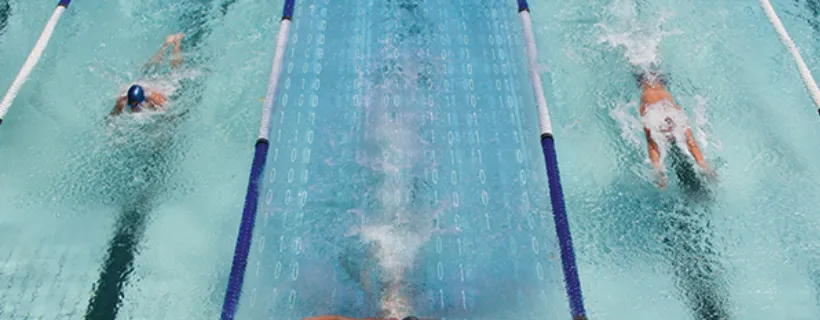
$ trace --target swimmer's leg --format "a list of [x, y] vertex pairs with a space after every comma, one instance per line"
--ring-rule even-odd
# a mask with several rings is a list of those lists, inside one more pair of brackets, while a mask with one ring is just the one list
[[709, 165], [706, 161], [694, 137], [690, 128], [687, 128], [685, 132], [686, 140], [687, 147], [690, 153], [696, 161], [701, 170], [704, 175], [709, 181], [714, 182], [718, 179], [714, 171]]
[[179, 67], [183, 61], [181, 53], [181, 42], [185, 35], [181, 33], [168, 36], [166, 40], [166, 45], [169, 40], [175, 45], [172, 51], [172, 55], [173, 57], [171, 61], [171, 67], [175, 69]]
[[166, 52], [168, 48], [171, 43], [167, 41], [169, 39], [166, 39], [166, 41], [157, 52], [156, 52], [148, 63], [146, 63], [146, 66], [152, 66], [157, 64], [161, 62], [164, 58]]
[[157, 64], [161, 63], [164, 59], [166, 52], [171, 45], [174, 45], [174, 49], [172, 51], [173, 57], [171, 63], [172, 67], [176, 67], [180, 64], [182, 60], [180, 54], [181, 51], [180, 46], [181, 41], [184, 36], [181, 32], [177, 34], [173, 34], [166, 36], [165, 41], [161, 47], [154, 55], [146, 64], [144, 68], [144, 72], [147, 73], [153, 72]]

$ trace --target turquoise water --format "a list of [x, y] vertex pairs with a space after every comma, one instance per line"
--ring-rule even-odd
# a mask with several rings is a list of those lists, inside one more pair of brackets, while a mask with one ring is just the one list
[[[816, 114], [794, 66], [756, 2], [725, 2], [609, 1], [579, 2], [570, 1], [540, 6], [541, 56], [552, 74], [552, 103], [567, 196], [579, 259], [579, 267], [591, 315], [597, 318], [648, 318], [660, 315], [670, 319], [692, 319], [692, 305], [704, 305], [697, 296], [718, 295], [736, 319], [810, 319], [819, 314], [816, 251], [818, 168], [813, 162], [818, 151]], [[706, 201], [688, 198], [678, 183], [666, 192], [659, 192], [647, 181], [645, 147], [635, 122], [638, 95], [631, 74], [630, 60], [636, 63], [658, 62], [671, 74], [670, 90], [687, 110], [708, 160], [717, 168], [720, 181], [712, 190], [713, 199]], [[816, 39], [807, 22], [786, 12], [806, 12], [805, 5], [776, 1], [775, 6], [810, 65], [817, 66]], [[689, 263], [693, 260], [712, 262], [711, 272], [702, 264]]]
[[[403, 279], [417, 315], [461, 319], [568, 318], [538, 139], [536, 121], [513, 1], [352, 1], [342, 3], [298, 0], [276, 111], [261, 206], [239, 313], [243, 320], [277, 316], [290, 319], [321, 313], [374, 317], [380, 310], [378, 299], [362, 289], [360, 270], [374, 270], [383, 279]], [[816, 195], [820, 193], [820, 169], [812, 163], [818, 150], [816, 113], [793, 64], [757, 3], [602, 0], [531, 3], [533, 19], [587, 308], [592, 319], [708, 319], [706, 309], [730, 314], [732, 319], [815, 319], [820, 312], [820, 263]], [[226, 285], [260, 112], [268, 78], [282, 4], [246, 0], [162, 2], [146, 1], [74, 2], [61, 21], [49, 47], [0, 128], [0, 319], [77, 319], [96, 309], [96, 317], [148, 319], [197, 319], [218, 317]], [[650, 62], [670, 72], [670, 89], [691, 118], [696, 136], [721, 180], [704, 191], [681, 170], [681, 180], [670, 162], [670, 189], [660, 192], [652, 185], [636, 110], [638, 97], [631, 71]], [[124, 121], [120, 130], [108, 130], [104, 119], [119, 92], [139, 75], [139, 70], [170, 32], [186, 32], [184, 71], [161, 84], [178, 95], [171, 108], [188, 114], [167, 123]], [[51, 1], [9, 1], [9, 16], [0, 37], [0, 86], [7, 89], [54, 7]], [[820, 64], [812, 3], [776, 1], [775, 6], [810, 67]], [[128, 280], [106, 292], [105, 270], [115, 269]], [[118, 293], [122, 299], [98, 299], [99, 292]], [[129, 265], [121, 252], [136, 252]]]

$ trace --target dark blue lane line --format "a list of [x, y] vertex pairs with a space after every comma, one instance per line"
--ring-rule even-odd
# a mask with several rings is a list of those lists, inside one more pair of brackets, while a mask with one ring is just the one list
[[11, 15], [11, 7], [9, 3], [9, 0], [0, 0], [0, 35], [4, 34], [6, 28], [8, 23], [8, 20]]
[[665, 253], [672, 266], [684, 298], [689, 306], [695, 319], [700, 320], [709, 320], [730, 319], [731, 314], [728, 307], [730, 295], [725, 282], [726, 271], [720, 260], [719, 254], [714, 244], [712, 227], [709, 222], [714, 195], [707, 184], [696, 171], [693, 165], [680, 148], [674, 147], [670, 152], [671, 163], [681, 186], [682, 196], [662, 211], [670, 213], [662, 219], [664, 234], [662, 241]]
[[[255, 146], [255, 152], [250, 174], [243, 211], [236, 242], [229, 279], [222, 308], [221, 319], [226, 320], [233, 320], [237, 311], [242, 290], [253, 234], [258, 207], [259, 197], [259, 184], [263, 176], [269, 148], [269, 141], [264, 138], [259, 138]], [[295, 0], [286, 0], [282, 13], [282, 21], [292, 19], [294, 8]], [[275, 104], [275, 99], [271, 103]]]
[[[820, 0], [805, 0], [805, 8], [809, 11], [809, 15], [805, 17], [808, 24], [812, 27], [815, 32], [820, 32]], [[800, 0], [794, 0], [795, 4], [799, 4]]]
[[148, 215], [151, 211], [150, 200], [145, 194], [138, 194], [136, 203], [124, 206], [123, 211], [118, 218], [114, 235], [110, 242], [104, 263], [86, 312], [85, 319], [90, 320], [112, 320], [116, 318], [124, 296], [124, 289], [133, 270], [134, 259], [139, 252], [138, 247], [145, 229]]
[[227, 14], [229, 11], [231, 6], [235, 4], [236, 2], [236, 0], [225, 0], [220, 6], [220, 11], [223, 16]]

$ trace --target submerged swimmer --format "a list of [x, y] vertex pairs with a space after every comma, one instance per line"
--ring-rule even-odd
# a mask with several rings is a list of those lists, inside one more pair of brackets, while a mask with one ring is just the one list
[[[391, 309], [400, 308], [408, 302], [406, 298], [398, 292], [403, 285], [399, 282], [395, 282], [389, 285], [388, 294], [383, 295], [381, 302], [383, 309]], [[326, 315], [304, 318], [301, 320], [420, 320], [420, 318], [413, 316], [406, 316], [401, 318], [397, 316], [390, 315], [393, 313], [387, 310], [382, 310], [385, 315], [374, 318], [349, 318], [337, 315]], [[368, 285], [364, 284], [367, 290]]]
[[[375, 277], [378, 281], [381, 287], [378, 291], [379, 303], [381, 310], [380, 314], [376, 317], [362, 318], [349, 318], [337, 315], [324, 315], [304, 318], [301, 320], [439, 320], [428, 318], [419, 318], [413, 315], [410, 298], [403, 291], [407, 286], [401, 274], [386, 275], [367, 267], [361, 268], [361, 272], [354, 271], [350, 264], [340, 260], [341, 265], [351, 277], [357, 278], [365, 292], [369, 295], [376, 293], [371, 282], [371, 272], [376, 271], [377, 275]], [[372, 261], [374, 252], [379, 250], [379, 246], [371, 246], [365, 262], [367, 264], [368, 260]]]
[[[395, 311], [387, 309], [404, 309], [408, 303], [407, 298], [400, 293], [402, 283], [397, 281], [391, 283], [388, 289], [388, 293], [383, 295], [381, 300], [382, 308], [386, 310], [382, 311], [383, 315], [375, 318], [349, 318], [337, 315], [326, 315], [304, 318], [301, 320], [421, 320], [420, 318], [413, 316], [404, 316], [406, 317], [395, 316]], [[370, 290], [369, 285], [366, 281], [364, 284], [366, 290]], [[425, 318], [424, 320], [434, 320]]]
[[[400, 281], [390, 281], [382, 295], [380, 303], [382, 306], [382, 316], [374, 318], [349, 318], [337, 315], [326, 315], [304, 318], [301, 320], [422, 320], [414, 316], [396, 316], [396, 314], [409, 313], [409, 299], [400, 292], [404, 284]], [[363, 273], [362, 283], [366, 291], [371, 291], [368, 278], [366, 269]], [[433, 320], [424, 318], [424, 320]]]
[[687, 145], [687, 149], [703, 172], [710, 179], [714, 179], [714, 173], [706, 161], [694, 137], [681, 107], [676, 104], [673, 97], [665, 88], [666, 80], [662, 75], [654, 72], [647, 72], [638, 75], [638, 83], [642, 91], [639, 113], [645, 121], [644, 130], [647, 140], [649, 157], [656, 174], [656, 183], [660, 189], [666, 188], [667, 180], [664, 169], [661, 165], [661, 153], [653, 134], [660, 134], [670, 142], [675, 143], [678, 137], [682, 135]]
[[[109, 115], [109, 117], [120, 115], [124, 112], [138, 113], [145, 110], [162, 111], [168, 100], [167, 96], [161, 92], [152, 90], [147, 93], [143, 85], [135, 84], [128, 89], [127, 94], [118, 98], [115, 106]], [[182, 62], [181, 51], [181, 42], [185, 35], [180, 33], [167, 36], [165, 41], [160, 49], [146, 65], [146, 71], [151, 71], [162, 61], [169, 46], [173, 45], [172, 53], [173, 57], [170, 63], [171, 69], [177, 69]]]

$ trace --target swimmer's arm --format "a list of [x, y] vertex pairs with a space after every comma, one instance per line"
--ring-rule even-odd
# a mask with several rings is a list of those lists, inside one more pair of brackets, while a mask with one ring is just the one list
[[127, 103], [127, 99], [126, 97], [122, 97], [117, 100], [117, 101], [114, 107], [111, 112], [110, 111], [109, 117], [117, 116], [117, 115], [121, 114], [124, 108]]
[[642, 118], [645, 115], [646, 111], [646, 106], [647, 104], [645, 103], [643, 98], [642, 98], [640, 103], [641, 103], [639, 110], [639, 113]]
[[716, 173], [708, 164], [705, 160], [699, 147], [691, 132], [687, 127], [686, 134], [687, 147], [701, 169], [701, 171], [709, 181], [713, 182], [717, 182], [717, 177]]
[[708, 164], [707, 164], [699, 147], [692, 133], [691, 129], [687, 128], [685, 132], [687, 146], [689, 151], [695, 159], [698, 165], [702, 168], [708, 168]]
[[644, 129], [648, 145], [648, 151], [650, 160], [652, 165], [655, 172], [656, 185], [662, 190], [666, 188], [666, 179], [660, 164], [660, 153], [657, 144], [651, 136], [651, 131], [645, 127]]
[[651, 136], [651, 132], [648, 128], [644, 127], [644, 129], [648, 146], [648, 151], [650, 160], [652, 165], [656, 170], [660, 170], [660, 154], [659, 149], [657, 144]]
[[160, 110], [164, 109], [164, 107], [167, 102], [167, 97], [166, 97], [160, 93], [156, 92], [151, 93], [146, 99], [151, 105], [155, 106], [155, 109]]
[[[694, 137], [690, 128], [687, 128], [685, 132], [685, 136], [688, 150], [692, 155], [695, 159], [698, 165], [702, 168], [708, 168], [708, 164], [707, 164], [697, 143]], [[669, 100], [673, 102], [674, 107], [678, 110], [683, 110], [674, 100]]]

